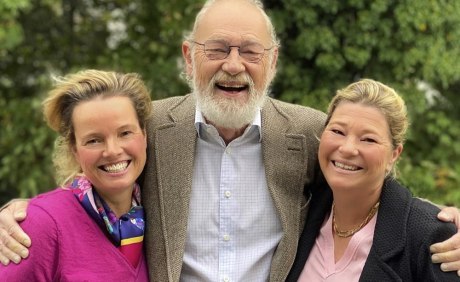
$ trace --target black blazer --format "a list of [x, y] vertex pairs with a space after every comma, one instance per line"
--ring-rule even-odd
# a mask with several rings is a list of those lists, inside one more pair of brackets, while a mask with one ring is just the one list
[[[441, 222], [437, 218], [438, 208], [417, 198], [413, 198], [409, 190], [402, 186], [396, 180], [386, 180], [381, 195], [379, 208], [372, 246], [361, 275], [359, 281], [460, 281], [460, 279], [455, 272], [441, 272], [439, 265], [431, 263], [430, 245], [448, 239], [457, 232], [454, 224]], [[301, 235], [295, 262], [286, 281], [297, 281], [302, 271], [323, 222], [330, 210], [332, 201], [332, 194], [329, 188], [323, 187], [312, 192], [311, 206], [306, 225]]]

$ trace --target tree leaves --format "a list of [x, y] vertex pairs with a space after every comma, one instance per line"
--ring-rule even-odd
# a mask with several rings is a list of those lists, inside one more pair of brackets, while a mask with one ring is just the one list
[[[278, 74], [272, 88], [272, 95], [280, 99], [325, 110], [335, 91], [360, 78], [367, 77], [379, 80], [395, 88], [406, 99], [412, 123], [400, 166], [401, 172], [400, 179], [418, 195], [443, 203], [450, 203], [460, 206], [460, 118], [458, 93], [460, 93], [460, 69], [457, 65], [460, 60], [460, 1], [432, 0], [326, 0], [265, 0], [265, 6], [274, 23], [282, 43]], [[40, 102], [50, 85], [50, 73], [61, 74], [85, 68], [97, 68], [139, 72], [152, 90], [153, 99], [185, 94], [190, 90], [180, 76], [182, 62], [180, 46], [185, 30], [189, 30], [202, 1], [188, 0], [87, 0], [83, 1], [33, 0], [1, 0], [0, 8], [0, 203], [17, 196], [31, 196], [40, 191], [46, 191], [54, 186], [50, 158], [55, 135], [46, 127], [41, 116]], [[422, 84], [429, 87], [418, 88]]]

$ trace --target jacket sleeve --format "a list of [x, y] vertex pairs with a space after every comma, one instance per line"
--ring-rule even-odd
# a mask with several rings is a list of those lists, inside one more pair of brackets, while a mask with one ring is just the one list
[[418, 250], [417, 260], [417, 277], [416, 281], [438, 281], [442, 282], [451, 281], [460, 281], [459, 277], [457, 275], [456, 271], [450, 272], [443, 272], [440, 267], [440, 264], [431, 263], [431, 254], [429, 250], [430, 246], [435, 243], [441, 242], [449, 238], [457, 232], [456, 228], [454, 224], [437, 221], [437, 219], [433, 219], [434, 221], [427, 225], [427, 229], [430, 229], [425, 234]]
[[18, 264], [12, 264], [0, 267], [0, 273], [1, 281], [15, 282], [24, 281], [51, 281], [55, 280], [59, 261], [58, 254], [58, 231], [56, 223], [51, 215], [41, 207], [31, 202], [27, 211], [28, 217], [20, 224], [24, 231], [30, 236], [32, 243], [29, 249], [29, 257], [23, 260]]

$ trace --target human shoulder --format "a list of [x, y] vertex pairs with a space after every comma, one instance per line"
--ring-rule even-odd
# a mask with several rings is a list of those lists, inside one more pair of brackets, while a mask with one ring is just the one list
[[[33, 250], [39, 249], [39, 256], [42, 256], [41, 250], [47, 249], [49, 252], [53, 252], [56, 245], [59, 239], [60, 230], [59, 225], [60, 218], [64, 217], [66, 221], [70, 219], [67, 216], [69, 209], [72, 209], [71, 205], [72, 200], [76, 201], [76, 200], [71, 191], [67, 191], [60, 188], [46, 193], [40, 194], [30, 200], [27, 210], [27, 216], [25, 220], [20, 223], [22, 229], [31, 237]], [[34, 258], [38, 258], [35, 255]]]
[[[13, 269], [9, 270], [7, 274], [12, 276], [21, 275], [21, 281], [53, 281], [63, 272], [59, 271], [65, 262], [62, 255], [65, 250], [72, 250], [72, 258], [74, 259], [75, 249], [80, 250], [78, 243], [74, 238], [78, 236], [83, 236], [78, 232], [84, 232], [85, 228], [81, 223], [84, 219], [81, 211], [85, 212], [80, 206], [78, 201], [71, 191], [58, 188], [52, 191], [38, 195], [30, 200], [27, 211], [27, 216], [25, 220], [20, 223], [21, 227], [29, 236], [32, 242], [29, 257], [19, 264]], [[71, 222], [79, 228], [68, 229], [68, 222]], [[75, 234], [72, 238], [64, 239], [70, 234]], [[18, 281], [14, 279], [10, 281]]]
[[289, 113], [303, 115], [317, 115], [324, 118], [327, 117], [325, 113], [317, 109], [310, 107], [291, 103], [283, 101], [273, 98], [268, 98], [268, 102], [272, 103], [275, 107], [283, 110]]
[[391, 178], [386, 180], [381, 193], [380, 200], [380, 204], [374, 236], [373, 246], [371, 251], [373, 255], [387, 256], [389, 264], [395, 266], [395, 270], [407, 280], [420, 281], [452, 281], [433, 278], [449, 276], [441, 272], [439, 266], [432, 263], [430, 258], [431, 254], [429, 248], [433, 243], [441, 242], [455, 234], [456, 230], [455, 225], [442, 222], [437, 219], [437, 214], [439, 210], [437, 207], [414, 197], [410, 191], [396, 180]]
[[296, 127], [300, 129], [305, 129], [309, 131], [313, 130], [318, 133], [323, 129], [325, 122], [326, 118], [326, 114], [319, 110], [315, 109], [311, 107], [289, 103], [272, 98], [269, 98], [267, 102], [274, 107], [265, 107], [269, 109], [273, 109], [286, 118], [290, 125]]
[[63, 214], [63, 212], [69, 210], [69, 207], [76, 204], [76, 199], [71, 190], [61, 188], [57, 188], [49, 192], [43, 193], [38, 195], [31, 199], [29, 204], [29, 208], [34, 207], [40, 208], [48, 212], [52, 213]]
[[194, 113], [195, 106], [195, 102], [191, 94], [187, 94], [189, 95], [171, 97], [163, 99], [156, 100], [152, 102], [152, 115], [149, 121], [149, 126], [153, 128], [160, 124], [168, 123], [172, 121], [173, 112], [180, 115], [185, 112], [190, 114]]
[[[429, 247], [431, 244], [443, 241], [449, 238], [456, 233], [456, 228], [454, 224], [440, 221], [437, 217], [438, 212], [440, 211], [438, 207], [426, 201], [421, 200], [413, 196], [411, 192], [397, 181], [393, 180], [387, 182], [382, 192], [381, 201], [382, 208], [385, 208], [385, 217], [393, 213], [393, 218], [388, 218], [383, 219], [387, 226], [393, 226], [393, 228], [399, 228], [398, 220], [403, 219], [404, 227], [400, 230], [405, 238], [407, 251], [410, 253], [412, 258], [416, 259], [421, 263], [425, 263], [423, 259], [429, 255]], [[399, 219], [394, 217], [400, 217]]]
[[29, 249], [30, 255], [19, 264], [14, 264], [4, 268], [0, 268], [0, 273], [1, 281], [52, 281], [57, 268], [59, 264], [58, 250], [59, 246], [59, 229], [56, 222], [50, 212], [46, 210], [45, 200], [41, 197], [32, 199], [29, 203], [27, 210], [27, 216], [25, 220], [20, 222], [20, 226], [31, 239], [32, 243]]
[[31, 199], [27, 211], [28, 216], [27, 216], [26, 220], [34, 221], [38, 222], [46, 220], [46, 221], [51, 222], [57, 226], [62, 224], [66, 225], [70, 223], [69, 218], [76, 217], [81, 217], [85, 212], [71, 190], [60, 188], [55, 189], [55, 190], [45, 193], [40, 194]]
[[194, 100], [190, 93], [189, 95], [180, 96], [176, 96], [162, 99], [152, 101], [153, 109], [153, 113], [161, 112], [168, 111], [184, 103], [188, 104], [189, 103], [193, 104]]
[[431, 260], [431, 255], [429, 248], [432, 244], [444, 241], [456, 234], [457, 230], [454, 224], [440, 221], [437, 217], [439, 208], [428, 202], [413, 197], [411, 204], [411, 210], [408, 218], [406, 243], [407, 251], [410, 255], [412, 263], [414, 263], [413, 269], [418, 269], [415, 281], [459, 281], [455, 272], [442, 272], [438, 264], [433, 264]]
[[[410, 230], [420, 234], [418, 236], [422, 239], [429, 240], [433, 242], [439, 242], [451, 237], [452, 235], [456, 233], [456, 228], [454, 224], [441, 221], [437, 217], [438, 212], [439, 214], [440, 209], [436, 206], [429, 202], [422, 200], [418, 198], [413, 198], [411, 205], [411, 211], [409, 215], [408, 224]], [[427, 236], [419, 236], [424, 233]]]
[[447, 224], [441, 221], [437, 217], [438, 212], [439, 214], [440, 209], [434, 205], [428, 202], [413, 196], [409, 189], [405, 187], [399, 182], [393, 179], [386, 182], [381, 197], [381, 203], [387, 210], [390, 209], [394, 212], [399, 212], [403, 217], [403, 214], [407, 214], [406, 223], [408, 235], [412, 235], [416, 238], [424, 239], [429, 237], [428, 235], [437, 230], [448, 230], [455, 226], [452, 224]]

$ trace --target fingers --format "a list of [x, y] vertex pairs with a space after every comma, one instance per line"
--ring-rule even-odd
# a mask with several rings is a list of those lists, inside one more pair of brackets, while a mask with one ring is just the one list
[[10, 259], [15, 263], [19, 263], [22, 258], [26, 258], [29, 254], [27, 248], [17, 242], [15, 238], [11, 237], [8, 231], [0, 228], [0, 255], [1, 255], [0, 259], [3, 258], [2, 261], [3, 264], [8, 264]]
[[13, 215], [15, 221], [21, 221], [25, 219], [28, 205], [28, 201], [26, 200], [15, 200], [17, 201], [13, 201], [7, 209], [9, 209]]
[[441, 270], [445, 272], [456, 271], [458, 275], [460, 271], [460, 262], [456, 261], [458, 262], [444, 263], [443, 262], [440, 266]]
[[19, 256], [13, 252], [7, 247], [4, 244], [0, 243], [1, 261], [3, 265], [7, 265], [12, 261], [16, 263], [17, 263], [21, 260], [20, 256]]
[[433, 263], [440, 263], [441, 270], [446, 272], [451, 271], [456, 271], [458, 276], [460, 276], [460, 213], [458, 209], [454, 207], [447, 207], [442, 209], [438, 216], [439, 219], [446, 222], [452, 222], [456, 224], [458, 230], [457, 234], [456, 234], [447, 240], [430, 246], [430, 251], [433, 253], [432, 258]]
[[432, 255], [432, 259], [433, 263], [457, 263], [459, 264], [459, 268], [458, 268], [460, 271], [460, 249], [458, 249], [454, 250], [440, 253], [435, 253]]
[[26, 258], [29, 254], [26, 247], [30, 246], [31, 242], [30, 238], [24, 233], [16, 221], [17, 220], [23, 220], [26, 214], [25, 210], [27, 207], [27, 201], [21, 203], [20, 201], [15, 201], [0, 212], [0, 262], [5, 265], [12, 261], [18, 264], [22, 258]]
[[460, 212], [457, 208], [453, 207], [444, 207], [438, 214], [438, 219], [439, 219], [446, 222], [454, 222], [459, 230], [460, 228]]
[[24, 211], [18, 210], [20, 211], [15, 211], [13, 215], [14, 219], [18, 222], [23, 221], [26, 217], [26, 212]]
[[438, 262], [451, 262], [456, 260], [460, 260], [460, 233], [457, 232], [457, 233], [447, 240], [444, 241], [439, 243], [434, 244], [430, 246], [430, 251], [436, 258], [440, 258]]
[[[457, 271], [456, 272], [459, 277], [460, 275], [460, 261], [455, 261], [453, 262], [449, 262], [441, 263], [440, 266], [441, 270], [445, 272]], [[432, 261], [435, 262], [434, 258]]]
[[[28, 204], [28, 200], [13, 200], [7, 207], [0, 212], [0, 230], [5, 232], [0, 233], [0, 240], [2, 244], [13, 247], [17, 248], [17, 243], [24, 245], [25, 247], [29, 247], [31, 243], [29, 236], [23, 232], [17, 222], [23, 220], [26, 216], [26, 212]], [[11, 237], [16, 241], [18, 242], [11, 242]]]
[[[1, 251], [0, 253], [0, 262], [1, 264], [6, 266], [7, 265], [10, 263], [10, 260], [5, 256], [1, 254]], [[1, 249], [1, 244], [0, 247]]]
[[432, 258], [432, 263], [440, 263], [441, 270], [446, 272], [451, 271], [457, 271], [457, 273], [460, 277], [460, 234], [458, 233], [449, 239], [445, 241], [440, 243], [434, 244], [430, 247], [430, 251], [433, 253]]

